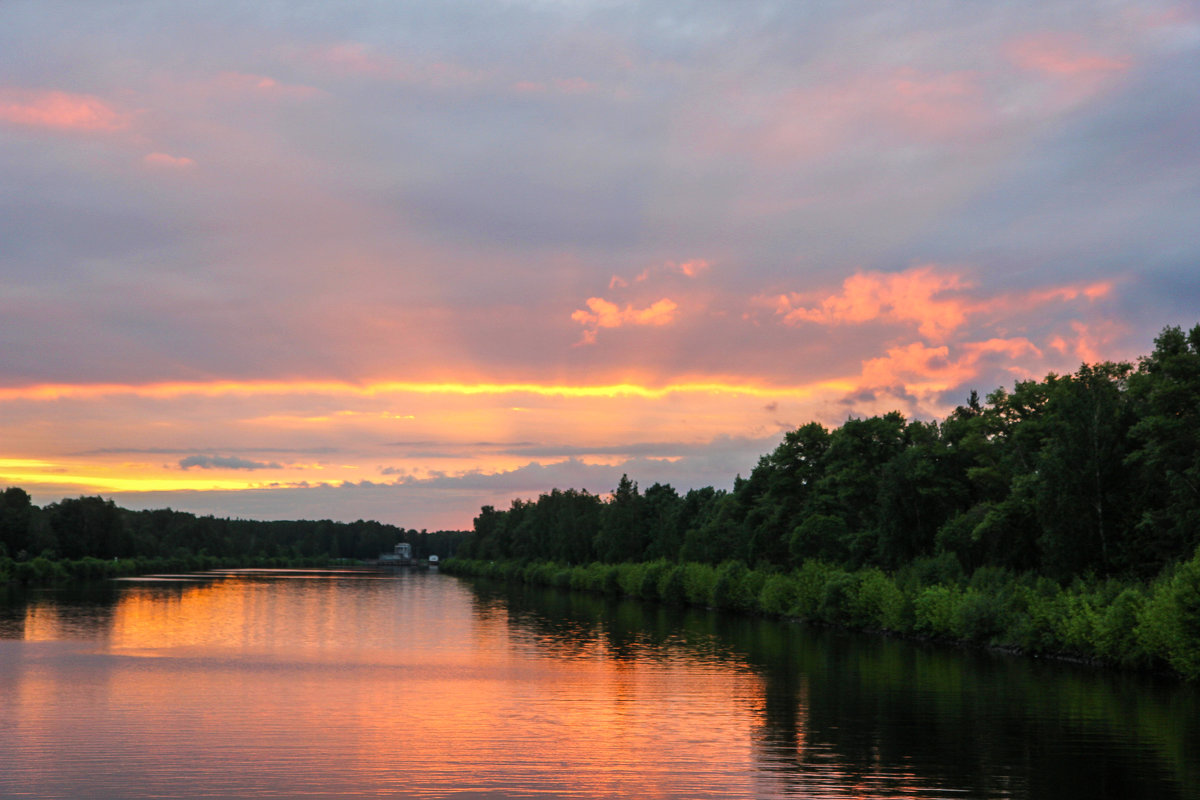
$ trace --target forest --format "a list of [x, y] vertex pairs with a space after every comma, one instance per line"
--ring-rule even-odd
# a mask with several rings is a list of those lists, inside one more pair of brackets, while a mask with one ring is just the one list
[[976, 391], [941, 422], [907, 420], [899, 413], [849, 419], [833, 430], [813, 421], [789, 433], [728, 491], [705, 488], [685, 492], [657, 483], [642, 491], [627, 475], [608, 497], [570, 489], [514, 501], [506, 511], [484, 506], [474, 522], [474, 536], [459, 550], [458, 569], [662, 599], [755, 610], [828, 622], [969, 640], [1103, 660], [1164, 665], [1200, 678], [1200, 332], [1200, 324], [1188, 331], [1169, 326], [1156, 338], [1153, 352], [1131, 363], [1084, 364], [1074, 373], [1018, 382], [980, 399]]
[[336, 522], [329, 520], [262, 521], [201, 516], [169, 509], [133, 511], [97, 496], [66, 499], [40, 507], [33, 504], [27, 491], [11, 486], [0, 494], [0, 584], [9, 579], [26, 582], [132, 574], [151, 571], [184, 570], [233, 566], [297, 566], [376, 558], [402, 541], [412, 544], [415, 558], [451, 556], [469, 533], [458, 531], [416, 531], [374, 521]]

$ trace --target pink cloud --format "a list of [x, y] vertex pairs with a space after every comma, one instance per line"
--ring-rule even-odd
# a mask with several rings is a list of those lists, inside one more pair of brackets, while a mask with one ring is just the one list
[[213, 84], [217, 90], [228, 93], [251, 93], [261, 96], [285, 97], [292, 99], [308, 99], [325, 94], [322, 90], [311, 86], [283, 83], [269, 76], [247, 73], [225, 72], [218, 75]]
[[196, 162], [191, 157], [178, 157], [159, 152], [155, 152], [146, 155], [143, 159], [144, 163], [151, 166], [175, 169], [185, 169], [194, 167]]
[[597, 85], [582, 78], [575, 77], [564, 79], [555, 79], [554, 84], [555, 88], [559, 91], [566, 94], [581, 94], [593, 92], [597, 89]]
[[1080, 36], [1046, 33], [1021, 38], [1008, 43], [1005, 49], [1010, 60], [1020, 68], [1051, 76], [1070, 77], [1100, 73], [1122, 72], [1130, 68], [1129, 58], [1114, 58], [1089, 51]]
[[92, 132], [111, 132], [127, 128], [130, 123], [129, 115], [116, 110], [96, 96], [58, 91], [41, 91], [14, 89], [0, 89], [0, 121], [33, 127]]
[[315, 53], [316, 60], [335, 67], [342, 71], [363, 75], [384, 76], [392, 74], [398, 67], [395, 61], [387, 57], [373, 54], [365, 44], [349, 42], [329, 46]]
[[864, 75], [847, 80], [800, 87], [784, 92], [756, 95], [736, 90], [727, 94], [725, 112], [690, 128], [688, 132], [706, 149], [744, 153], [768, 162], [812, 160], [852, 147], [874, 147], [879, 134], [894, 139], [897, 135], [917, 141], [939, 142], [991, 131], [998, 115], [988, 102], [976, 72], [930, 72], [907, 68]]
[[586, 302], [587, 310], [579, 309], [572, 313], [571, 319], [586, 327], [581, 344], [590, 344], [595, 341], [597, 331], [602, 328], [616, 328], [628, 325], [637, 326], [662, 326], [671, 324], [675, 320], [678, 305], [668, 298], [663, 298], [644, 308], [638, 309], [629, 304], [622, 308], [617, 304], [599, 297], [591, 297]]
[[625, 92], [608, 88], [601, 84], [578, 77], [557, 78], [546, 81], [520, 80], [510, 84], [510, 90], [522, 94], [548, 94], [563, 95], [606, 94], [616, 97], [623, 97]]
[[[354, 42], [346, 42], [319, 49], [313, 54], [312, 59], [321, 64], [332, 67], [340, 72], [406, 83], [427, 85], [441, 88], [476, 84], [487, 77], [487, 73], [451, 62], [409, 63], [387, 55], [378, 54], [365, 44]], [[533, 90], [531, 84], [526, 90]]]
[[886, 84], [887, 90], [881, 109], [883, 116], [890, 118], [908, 131], [923, 138], [937, 139], [957, 136], [968, 131], [985, 129], [993, 118], [982, 101], [982, 94], [975, 75], [969, 72], [923, 74], [911, 69], [904, 69], [890, 76]]

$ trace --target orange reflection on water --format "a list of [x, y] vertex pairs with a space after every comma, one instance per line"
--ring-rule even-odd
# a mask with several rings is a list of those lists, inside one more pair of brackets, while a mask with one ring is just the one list
[[[878, 797], [920, 793], [920, 779], [882, 763], [848, 762], [809, 732], [809, 685], [803, 680], [790, 695], [773, 692], [764, 673], [700, 631], [691, 646], [646, 636], [644, 624], [571, 606], [536, 612], [482, 599], [457, 580], [414, 573], [397, 577], [275, 575], [176, 577], [122, 583], [116, 604], [75, 610], [49, 602], [31, 605], [25, 615], [26, 637], [39, 647], [12, 650], [16, 659], [0, 660], [0, 722], [18, 733], [0, 787], [21, 786], [39, 796], [82, 796], [144, 797], [188, 795], [189, 786], [210, 797], [511, 796], [681, 798]], [[73, 613], [95, 623], [85, 637]]]
[[[156, 709], [173, 721], [167, 739], [184, 730], [192, 741], [218, 741], [292, 783], [319, 762], [331, 778], [441, 793], [485, 786], [501, 791], [540, 786], [563, 796], [610, 796], [634, 791], [641, 797], [679, 797], [681, 774], [706, 785], [735, 765], [741, 774], [754, 758], [751, 741], [763, 685], [750, 671], [697, 665], [685, 658], [616, 658], [601, 645], [589, 646], [566, 657], [514, 632], [505, 614], [474, 614], [465, 593], [452, 593], [433, 606], [419, 582], [258, 581], [237, 579], [168, 587], [134, 586], [123, 595], [112, 618], [110, 652], [128, 658], [131, 671], [117, 679], [110, 706], [134, 718]], [[164, 732], [140, 727], [127, 737], [127, 747], [161, 749]]]

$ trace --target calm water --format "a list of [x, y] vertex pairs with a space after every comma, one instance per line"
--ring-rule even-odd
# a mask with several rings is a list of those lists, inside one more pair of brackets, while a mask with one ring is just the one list
[[1200, 699], [1196, 689], [1135, 676], [1101, 674], [1084, 668], [804, 629], [800, 626], [545, 591], [509, 589], [428, 573], [310, 575], [286, 572], [115, 582], [85, 590], [13, 594], [0, 603], [0, 798], [396, 797], [401, 798], [836, 798], [959, 797], [963, 798], [1200, 798]]

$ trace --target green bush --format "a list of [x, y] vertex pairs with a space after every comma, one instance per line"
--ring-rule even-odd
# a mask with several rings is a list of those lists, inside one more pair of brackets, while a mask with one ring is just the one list
[[13, 574], [16, 580], [25, 583], [50, 583], [67, 580], [70, 576], [66, 569], [60, 562], [51, 560], [43, 556], [39, 556], [29, 561], [21, 562], [15, 562]]
[[693, 562], [689, 562], [684, 567], [684, 587], [688, 603], [693, 605], [708, 606], [713, 605], [713, 589], [717, 579], [716, 569], [711, 565]]
[[1180, 565], [1171, 575], [1163, 577], [1152, 586], [1150, 595], [1139, 615], [1136, 636], [1148, 653], [1164, 661], [1185, 677], [1193, 680], [1200, 679], [1200, 550], [1193, 559]]
[[1018, 613], [1006, 636], [1008, 643], [1014, 644], [1031, 653], [1051, 653], [1064, 651], [1064, 636], [1067, 627], [1068, 605], [1061, 587], [1049, 579], [1038, 578], [1032, 583], [1019, 583], [1014, 590], [1014, 608]]
[[817, 607], [817, 619], [830, 624], [847, 625], [855, 624], [855, 604], [859, 587], [859, 579], [854, 575], [841, 570], [828, 577], [823, 587], [820, 600]]
[[757, 610], [757, 598], [765, 576], [761, 573], [751, 572], [743, 563], [735, 561], [726, 561], [717, 569], [717, 576], [712, 591], [712, 604], [718, 608], [744, 612]]
[[[748, 569], [743, 563], [730, 561], [718, 567], [699, 563], [674, 564], [663, 560], [648, 563], [611, 565], [599, 563], [570, 567], [549, 562], [526, 563], [450, 560], [446, 572], [512, 579], [582, 590], [630, 595], [680, 605], [689, 604], [799, 618], [857, 628], [883, 629], [977, 642], [1018, 646], [1027, 652], [1090, 656], [1126, 666], [1164, 665], [1191, 679], [1200, 679], [1200, 552], [1192, 560], [1168, 572], [1149, 587], [1110, 580], [1100, 584], [1078, 580], [1068, 589], [1034, 573], [1016, 574], [997, 567], [980, 568], [964, 583], [953, 561], [944, 558], [922, 559], [893, 576], [873, 568], [851, 571], [812, 559], [790, 574]], [[71, 576], [181, 570], [185, 559], [124, 559], [118, 563], [89, 559], [61, 564], [43, 557], [24, 563], [0, 558], [0, 574], [25, 582], [47, 582]], [[955, 580], [924, 585], [925, 578], [958, 574]]]
[[845, 571], [818, 560], [808, 560], [794, 573], [795, 587], [795, 600], [788, 614], [803, 619], [820, 620], [820, 606], [825, 590], [825, 586], [831, 575], [844, 573]]
[[776, 616], [785, 616], [791, 613], [799, 595], [799, 587], [795, 576], [777, 573], [766, 576], [759, 597], [758, 604], [762, 612]]
[[853, 617], [855, 626], [872, 629], [879, 628], [895, 631], [908, 631], [911, 626], [911, 608], [906, 598], [891, 578], [877, 568], [860, 571], [856, 597], [853, 604]]
[[688, 604], [685, 583], [685, 569], [679, 565], [671, 565], [660, 577], [657, 589], [660, 600], [665, 603], [672, 605], [683, 605]]
[[1006, 623], [1004, 609], [996, 595], [978, 589], [974, 586], [970, 586], [959, 596], [951, 627], [954, 636], [961, 639], [984, 643], [991, 642], [1005, 631]]
[[954, 637], [956, 633], [956, 625], [959, 615], [962, 593], [957, 587], [939, 584], [923, 589], [914, 600], [914, 630], [927, 635], [942, 637]]
[[650, 600], [656, 600], [661, 599], [660, 586], [664, 575], [671, 571], [673, 565], [664, 559], [645, 564], [642, 573], [640, 582], [636, 593], [638, 597]]

